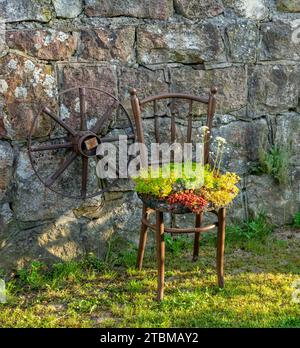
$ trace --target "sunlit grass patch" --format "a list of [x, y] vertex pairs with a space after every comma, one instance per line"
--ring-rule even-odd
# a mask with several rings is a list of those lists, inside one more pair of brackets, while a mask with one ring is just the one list
[[[165, 299], [160, 303], [156, 302], [156, 269], [155, 252], [153, 247], [149, 247], [145, 256], [144, 269], [140, 273], [135, 269], [136, 249], [132, 244], [123, 252], [115, 252], [119, 247], [111, 246], [105, 263], [90, 255], [78, 262], [59, 263], [50, 269], [39, 263], [34, 263], [27, 269], [19, 272], [18, 277], [7, 283], [8, 295], [8, 303], [0, 305], [0, 327], [7, 327], [300, 327], [300, 305], [292, 300], [295, 289], [292, 284], [300, 278], [299, 238], [279, 238], [278, 233], [273, 234], [271, 230], [262, 231], [266, 226], [264, 221], [260, 220], [250, 225], [229, 228], [228, 239], [226, 244], [225, 289], [219, 289], [216, 285], [215, 258], [215, 237], [209, 234], [202, 236], [199, 261], [191, 262], [193, 238], [183, 237], [168, 239], [166, 254], [166, 276]], [[231, 233], [235, 228], [240, 228], [240, 235], [237, 239]]]

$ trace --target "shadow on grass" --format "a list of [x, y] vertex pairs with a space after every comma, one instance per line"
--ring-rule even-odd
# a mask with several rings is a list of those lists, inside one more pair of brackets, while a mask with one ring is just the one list
[[216, 285], [215, 260], [215, 236], [207, 234], [203, 236], [201, 241], [200, 256], [197, 262], [191, 262], [193, 239], [188, 237], [167, 237], [165, 300], [161, 303], [155, 302], [156, 286], [156, 269], [155, 252], [152, 246], [147, 249], [143, 271], [138, 272], [135, 268], [137, 250], [134, 245], [118, 240], [111, 243], [104, 261], [99, 260], [93, 255], [87, 255], [82, 261], [59, 263], [50, 268], [41, 263], [33, 263], [30, 268], [19, 271], [17, 278], [8, 282], [9, 302], [0, 306], [0, 326], [5, 327], [300, 327], [300, 305], [292, 301], [295, 288], [293, 284], [299, 279], [300, 262], [299, 257], [300, 239], [280, 240], [272, 233], [272, 229], [261, 220], [250, 225], [228, 227], [226, 250], [225, 277], [225, 289], [219, 289]]

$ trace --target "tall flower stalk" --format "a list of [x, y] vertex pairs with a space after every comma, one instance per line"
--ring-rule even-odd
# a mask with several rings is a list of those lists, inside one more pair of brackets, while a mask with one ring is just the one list
[[213, 171], [218, 176], [220, 172], [220, 168], [223, 155], [225, 147], [226, 141], [224, 138], [220, 137], [216, 137], [217, 146], [217, 150], [216, 157], [214, 162]]
[[197, 136], [200, 137], [200, 143], [202, 144], [203, 148], [206, 143], [210, 141], [211, 136], [210, 135], [209, 127], [207, 126], [203, 126], [199, 128], [198, 131], [199, 135]]

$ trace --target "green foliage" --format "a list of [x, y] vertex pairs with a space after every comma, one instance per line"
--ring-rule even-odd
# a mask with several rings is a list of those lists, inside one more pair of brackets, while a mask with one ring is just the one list
[[[135, 188], [137, 192], [156, 197], [165, 197], [171, 194], [172, 191], [180, 191], [188, 189], [193, 189], [200, 188], [203, 182], [201, 174], [202, 166], [194, 162], [195, 163], [172, 163], [161, 166], [155, 169], [151, 167], [146, 171], [141, 172], [140, 176], [133, 178], [136, 185]], [[194, 171], [199, 173], [199, 175], [195, 175]]]
[[32, 262], [29, 268], [25, 268], [20, 270], [18, 273], [19, 278], [21, 282], [25, 285], [29, 285], [30, 287], [34, 289], [38, 288], [45, 283], [45, 272], [44, 272], [46, 267], [44, 263], [37, 261], [33, 261], [35, 262]]
[[61, 286], [64, 282], [69, 281], [80, 281], [87, 274], [84, 270], [86, 266], [86, 260], [84, 259], [79, 262], [75, 261], [71, 261], [58, 263], [54, 264], [52, 268], [49, 269], [44, 263], [37, 261], [33, 261], [28, 268], [21, 269], [18, 273], [18, 281], [20, 285], [24, 286], [28, 286], [32, 289], [37, 289], [45, 287], [54, 288]]
[[120, 252], [118, 253], [114, 253], [111, 258], [112, 262], [115, 266], [124, 266], [129, 268], [131, 267], [135, 267], [136, 263], [136, 259], [137, 251], [135, 247], [131, 244], [130, 248], [127, 250], [120, 250]]
[[69, 261], [68, 262], [64, 262], [55, 264], [53, 267], [52, 271], [49, 273], [47, 278], [52, 287], [60, 286], [60, 285], [66, 281], [78, 281], [83, 278], [84, 274], [83, 267], [83, 262]]
[[264, 173], [271, 175], [279, 184], [286, 184], [288, 181], [290, 163], [291, 151], [291, 144], [285, 145], [278, 145], [276, 144], [272, 146], [267, 150], [265, 148], [261, 143], [259, 147], [259, 170]]
[[[257, 241], [264, 242], [267, 237], [273, 232], [274, 226], [271, 224], [263, 213], [260, 213], [256, 218], [246, 221], [242, 223], [235, 223], [227, 224], [226, 229], [226, 241], [227, 245], [231, 245], [233, 247], [246, 245], [244, 243], [250, 241], [259, 242]], [[202, 241], [205, 243], [214, 244], [216, 241], [216, 234], [206, 233], [202, 235]]]
[[[226, 172], [225, 174], [221, 174], [210, 168], [209, 164], [204, 167], [197, 163], [190, 163], [190, 167], [193, 171], [194, 175], [181, 164], [175, 163], [177, 164], [169, 164], [162, 166], [157, 169], [150, 168], [146, 171], [142, 172], [139, 176], [134, 178], [136, 186], [135, 188], [138, 193], [149, 195], [160, 198], [166, 198], [172, 194], [186, 191], [187, 190], [193, 190], [194, 195], [201, 197], [207, 201], [212, 203], [216, 208], [227, 205], [235, 198], [239, 191], [236, 184], [240, 179], [235, 173]], [[188, 202], [193, 205], [194, 202]]]
[[294, 219], [293, 226], [297, 228], [300, 228], [300, 212], [297, 212], [294, 217]]
[[169, 195], [172, 191], [172, 187], [175, 182], [175, 181], [170, 178], [152, 178], [151, 180], [138, 178], [135, 178], [136, 187], [135, 187], [137, 192], [140, 193], [153, 196], [156, 197], [164, 197]]
[[264, 214], [259, 214], [255, 219], [245, 222], [241, 224], [236, 224], [228, 225], [226, 233], [227, 233], [227, 241], [229, 240], [236, 241], [240, 240], [241, 241], [253, 239], [260, 240], [264, 239], [267, 236], [273, 231], [274, 227], [273, 225], [269, 223], [269, 222]]
[[137, 250], [136, 246], [132, 243], [125, 240], [121, 236], [116, 235], [111, 238], [108, 242], [108, 247], [104, 262], [106, 267], [106, 270], [111, 268], [120, 266], [133, 267], [136, 265], [136, 256]]
[[101, 260], [98, 258], [92, 253], [88, 253], [84, 258], [82, 261], [82, 266], [85, 270], [86, 269], [94, 271], [98, 271], [100, 272], [105, 270], [106, 268], [106, 264], [104, 260]]
[[192, 244], [191, 239], [185, 236], [177, 236], [175, 237], [171, 235], [167, 234], [166, 234], [164, 238], [166, 246], [167, 252], [171, 252], [174, 256], [180, 256], [180, 255], [184, 249], [187, 249], [188, 247], [192, 247]]
[[69, 304], [68, 308], [70, 311], [74, 311], [78, 313], [87, 313], [91, 314], [93, 312], [97, 309], [99, 300], [95, 298], [91, 298], [93, 299], [85, 299], [75, 300]]

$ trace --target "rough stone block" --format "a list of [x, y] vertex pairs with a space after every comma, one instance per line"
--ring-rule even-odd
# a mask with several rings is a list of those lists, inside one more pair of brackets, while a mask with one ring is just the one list
[[228, 25], [225, 31], [227, 35], [229, 43], [229, 49], [231, 61], [236, 62], [250, 62], [254, 63], [256, 60], [256, 53], [258, 41], [258, 29], [254, 22], [245, 20], [237, 21]]
[[55, 10], [57, 17], [66, 18], [74, 18], [78, 16], [82, 11], [83, 10], [82, 5], [82, 0], [52, 0]]
[[98, 28], [94, 30], [85, 30], [81, 32], [81, 46], [79, 56], [79, 60], [98, 61], [119, 61], [123, 63], [133, 63], [135, 58], [135, 51], [134, 47], [135, 39], [135, 27], [127, 26], [118, 29]]
[[[52, 220], [68, 212], [72, 206], [76, 205], [76, 201], [59, 196], [49, 190], [39, 181], [32, 168], [26, 149], [20, 152], [17, 162], [16, 173], [15, 178], [17, 187], [17, 191], [12, 204], [14, 212], [20, 226], [25, 228], [40, 224], [44, 221]], [[43, 152], [40, 161], [42, 170], [38, 173], [43, 177], [52, 174], [55, 162], [55, 158], [46, 152]], [[58, 155], [55, 156], [57, 159]]]
[[86, 15], [92, 17], [96, 16], [103, 17], [115, 17], [124, 16], [141, 18], [156, 19], [164, 20], [169, 18], [173, 13], [173, 4], [172, 0], [130, 0], [126, 1], [112, 0], [85, 0], [85, 11]]
[[[120, 99], [123, 103], [126, 109], [131, 113], [130, 95], [129, 90], [134, 87], [137, 90], [138, 98], [142, 99], [148, 96], [169, 91], [169, 87], [166, 81], [165, 71], [161, 69], [151, 71], [151, 70], [144, 68], [138, 68], [138, 69], [122, 67], [119, 72], [119, 93]], [[149, 117], [153, 116], [153, 110], [151, 105], [143, 109], [143, 116], [145, 117], [149, 116]]]
[[257, 65], [249, 75], [249, 101], [248, 110], [250, 115], [259, 115], [269, 113], [274, 113], [286, 111], [297, 107], [299, 95], [299, 69], [297, 65], [289, 65], [275, 64], [273, 65]]
[[266, 23], [262, 24], [261, 29], [261, 34], [262, 38], [259, 56], [259, 60], [285, 60], [283, 59], [299, 60], [300, 54], [300, 39], [297, 37], [300, 32], [299, 28], [294, 28], [291, 21], [281, 22], [283, 21], [273, 21], [275, 22]]
[[3, 203], [5, 204], [0, 204], [0, 249], [1, 247], [1, 240], [8, 229], [11, 223], [13, 223], [13, 213], [11, 209], [10, 208], [9, 203]]
[[[268, 135], [268, 126], [266, 120], [262, 119], [252, 121], [235, 121], [224, 124], [213, 128], [213, 137], [220, 136], [226, 140], [226, 150], [223, 156], [222, 165], [222, 169], [236, 172], [241, 175], [247, 173], [252, 165], [258, 160], [258, 150], [260, 141], [263, 137]], [[212, 151], [216, 154], [216, 143], [212, 141]]]
[[223, 0], [223, 4], [227, 7], [232, 9], [237, 16], [243, 17], [256, 20], [263, 20], [267, 18], [269, 14], [268, 0]]
[[51, 0], [6, 0], [0, 2], [0, 10], [1, 16], [5, 18], [6, 22], [30, 21], [49, 22], [52, 16], [53, 9]]
[[[27, 139], [33, 118], [39, 111], [42, 104], [51, 104], [55, 98], [57, 92], [56, 87], [56, 81], [52, 66], [50, 65], [38, 63], [35, 61], [20, 55], [12, 54], [0, 58], [0, 96], [3, 101], [3, 109], [0, 118], [5, 129], [5, 136], [14, 139]], [[49, 119], [41, 118], [37, 127], [34, 133], [37, 136], [47, 135], [51, 129], [51, 125]]]
[[[117, 96], [117, 78], [116, 67], [105, 64], [72, 64], [70, 65], [63, 65], [59, 67], [60, 75], [60, 79], [59, 83], [63, 90], [77, 86], [93, 86], [113, 95]], [[104, 93], [91, 90], [88, 90], [86, 95], [88, 127], [91, 127], [113, 103], [113, 99]], [[80, 113], [79, 94], [78, 89], [65, 94], [61, 98], [60, 111], [62, 119], [64, 119], [68, 124], [72, 125], [75, 129], [79, 129], [80, 123]]]
[[[99, 215], [90, 215], [79, 218], [75, 218], [71, 210], [67, 211], [60, 211], [60, 213], [53, 222], [47, 222], [18, 231], [11, 228], [2, 235], [0, 233], [0, 264], [7, 270], [15, 270], [23, 267], [33, 260], [37, 260], [49, 264], [77, 259], [92, 251], [100, 259], [105, 256], [107, 248], [107, 241], [114, 233], [118, 233], [118, 237], [128, 241], [137, 243], [140, 217], [141, 205], [135, 194], [129, 193], [120, 199], [107, 202], [99, 208], [97, 208]], [[91, 203], [91, 207], [95, 207], [94, 199]], [[0, 209], [0, 223], [1, 223], [2, 210]]]
[[205, 61], [223, 62], [226, 61], [225, 50], [220, 31], [216, 25], [207, 22], [200, 25], [168, 24], [163, 26], [153, 25], [146, 25], [138, 28], [137, 35], [137, 59], [140, 64], [152, 64], [176, 62], [185, 63], [201, 63]]
[[299, 206], [299, 201], [295, 200], [295, 192], [286, 186], [281, 186], [274, 182], [274, 180], [271, 176], [264, 174], [266, 175], [257, 176], [251, 175], [246, 178], [246, 185], [247, 199], [248, 203], [247, 207], [250, 218], [257, 217], [260, 213], [264, 212], [269, 219], [275, 224], [281, 225], [291, 223], [296, 212]]
[[277, 8], [279, 11], [288, 12], [300, 12], [300, 0], [277, 0]]
[[15, 271], [26, 266], [33, 261], [39, 261], [48, 264], [74, 260], [85, 255], [85, 236], [81, 231], [80, 223], [75, 219], [70, 216], [67, 216], [58, 220], [56, 223], [44, 223], [34, 227], [23, 230], [15, 230], [9, 229], [7, 233], [1, 238], [0, 263], [6, 270]]
[[[241, 109], [247, 105], [247, 75], [245, 67], [235, 66], [224, 68], [225, 69], [203, 70], [196, 70], [190, 67], [178, 68], [171, 69], [171, 90], [178, 92], [186, 92], [198, 95], [204, 95], [208, 96], [211, 87], [215, 85], [218, 89], [217, 100], [217, 113], [226, 113]], [[202, 108], [200, 111], [205, 112], [206, 108]]]
[[295, 112], [291, 112], [289, 113], [285, 113], [276, 115], [275, 139], [274, 143], [280, 145], [287, 146], [291, 145], [291, 149], [292, 155], [290, 161], [293, 166], [300, 166], [300, 114]]
[[176, 12], [188, 18], [193, 19], [197, 19], [210, 17], [214, 17], [220, 14], [225, 10], [220, 0], [174, 0], [174, 4], [175, 6]]
[[0, 141], [0, 202], [4, 199], [10, 188], [13, 172], [14, 154], [13, 150], [11, 146], [8, 142]]
[[6, 40], [9, 48], [19, 50], [37, 58], [47, 60], [65, 60], [71, 57], [74, 53], [76, 49], [77, 41], [76, 37], [70, 33], [48, 29], [49, 30], [23, 30], [7, 31], [6, 36]]

